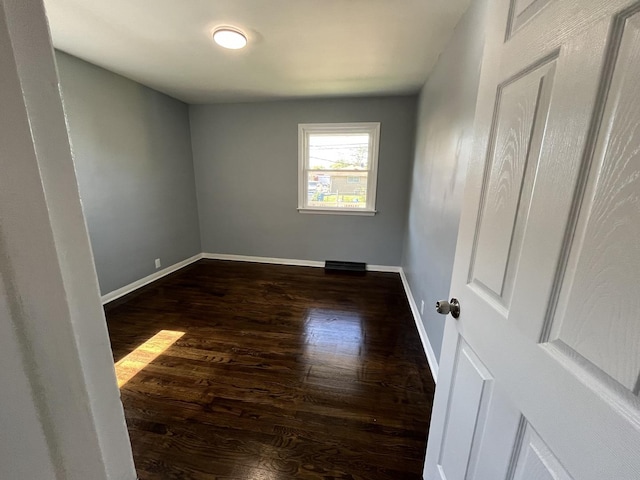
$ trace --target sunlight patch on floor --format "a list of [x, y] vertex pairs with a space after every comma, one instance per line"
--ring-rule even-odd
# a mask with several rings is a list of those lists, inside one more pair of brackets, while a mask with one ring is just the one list
[[172, 345], [185, 334], [185, 332], [165, 330], [162, 330], [120, 360], [115, 364], [115, 368], [118, 386], [120, 388], [124, 385]]

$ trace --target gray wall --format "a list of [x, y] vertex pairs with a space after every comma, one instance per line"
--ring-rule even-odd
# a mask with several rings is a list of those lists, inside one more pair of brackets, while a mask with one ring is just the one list
[[102, 295], [156, 272], [153, 259], [161, 258], [163, 268], [201, 252], [187, 105], [163, 94], [61, 52], [56, 52], [62, 92], [81, 198], [90, 236]]
[[437, 300], [448, 297], [453, 267], [467, 163], [466, 155], [472, 142], [473, 124], [484, 40], [484, 18], [487, 0], [476, 0], [460, 21], [448, 46], [441, 55], [435, 68], [421, 91], [419, 102], [415, 153], [410, 194], [409, 217], [402, 264], [418, 307], [423, 299], [425, 308], [422, 320], [436, 356], [440, 357], [445, 318], [435, 312], [433, 307]]
[[[408, 199], [407, 193], [413, 150], [416, 96], [375, 98], [286, 101], [244, 104], [225, 104], [190, 106], [190, 117], [203, 252], [314, 260], [337, 259], [385, 265], [400, 265]], [[297, 212], [298, 164], [297, 123], [349, 122], [364, 122], [381, 121], [376, 215], [372, 217], [339, 215], [301, 214]]]

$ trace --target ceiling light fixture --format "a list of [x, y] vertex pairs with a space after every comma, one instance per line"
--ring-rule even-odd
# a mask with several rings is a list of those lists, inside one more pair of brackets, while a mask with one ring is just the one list
[[228, 27], [222, 27], [214, 31], [213, 36], [214, 41], [223, 48], [232, 49], [240, 49], [245, 47], [247, 43], [247, 39], [245, 35], [239, 31]]

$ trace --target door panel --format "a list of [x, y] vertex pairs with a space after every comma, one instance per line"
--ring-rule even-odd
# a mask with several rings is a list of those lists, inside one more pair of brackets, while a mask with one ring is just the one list
[[571, 477], [553, 454], [527, 421], [523, 418], [521, 422], [521, 428], [516, 439], [516, 455], [514, 456], [515, 462], [513, 468], [513, 476], [508, 480], [572, 480]]
[[455, 372], [450, 397], [449, 407], [446, 416], [445, 432], [442, 440], [441, 457], [438, 462], [440, 478], [444, 480], [454, 478], [463, 478], [468, 468], [471, 456], [473, 440], [482, 424], [482, 406], [490, 394], [491, 378], [489, 373], [477, 357], [465, 343], [461, 342], [458, 349]]
[[[558, 55], [552, 96], [535, 181], [535, 187], [526, 220], [528, 233], [523, 236], [521, 252], [513, 291], [509, 318], [531, 340], [540, 342], [548, 330], [548, 320], [559, 289], [558, 285], [562, 275], [562, 266], [572, 237], [568, 233], [572, 217], [579, 205], [580, 184], [588, 169], [587, 159], [593, 148], [593, 137], [597, 134], [599, 122], [595, 110], [606, 94], [606, 73], [610, 60], [616, 54], [609, 46], [611, 19], [603, 19], [559, 44], [551, 43], [550, 48]], [[585, 44], [589, 44], [588, 55], [584, 54]]]
[[640, 356], [638, 352], [640, 344], [640, 290], [638, 286], [638, 274], [640, 270], [640, 81], [640, 14], [637, 13], [626, 20], [617, 52], [617, 57], [596, 150], [579, 216], [566, 275], [561, 289], [559, 306], [554, 316], [548, 341], [559, 343], [590, 362], [637, 396], [640, 386]]
[[[497, 480], [573, 479], [578, 480], [638, 480], [640, 474], [640, 199], [640, 2], [619, 0], [494, 0], [490, 17], [474, 127], [476, 138], [469, 169], [450, 295], [460, 299], [463, 310], [459, 320], [447, 319], [425, 469], [425, 478]], [[486, 395], [479, 394], [484, 377], [490, 387]], [[471, 365], [481, 365], [485, 374], [472, 373]], [[460, 392], [473, 392], [462, 402]]]
[[530, 20], [546, 6], [551, 0], [512, 0], [510, 10], [510, 14], [508, 28], [506, 38], [510, 37], [526, 23]]
[[492, 297], [507, 311], [509, 305], [532, 193], [551, 95], [555, 68], [555, 57], [518, 75], [498, 87], [490, 159], [484, 182], [476, 241], [469, 281], [475, 284], [479, 290]]

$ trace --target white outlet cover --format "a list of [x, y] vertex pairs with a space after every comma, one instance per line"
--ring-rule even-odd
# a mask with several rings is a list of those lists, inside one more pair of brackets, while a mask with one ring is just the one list
[[422, 315], [424, 311], [424, 300], [421, 300], [420, 314]]
[[155, 266], [156, 268], [160, 268], [161, 266], [161, 262], [159, 258], [157, 259], [155, 259]]

